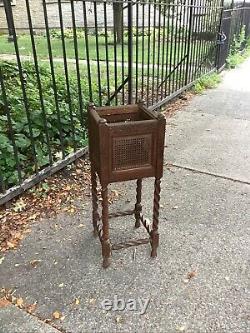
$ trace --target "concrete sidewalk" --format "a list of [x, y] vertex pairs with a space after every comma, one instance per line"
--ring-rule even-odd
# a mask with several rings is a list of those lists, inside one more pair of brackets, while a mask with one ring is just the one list
[[[250, 192], [250, 59], [237, 69], [223, 74], [223, 82], [219, 87], [193, 99], [187, 107], [168, 121], [166, 141], [165, 170], [162, 185], [160, 241], [159, 256], [155, 261], [149, 258], [150, 250], [148, 245], [137, 247], [136, 256], [133, 248], [114, 252], [112, 266], [106, 270], [101, 269], [100, 244], [91, 234], [92, 230], [90, 223], [91, 209], [90, 202], [78, 202], [82, 210], [73, 217], [63, 214], [33, 225], [32, 231], [17, 250], [9, 252], [0, 266], [0, 287], [16, 289], [16, 294], [28, 303], [38, 302], [33, 316], [11, 305], [0, 309], [0, 333], [33, 332], [45, 333], [60, 332], [72, 333], [93, 332], [179, 332], [200, 333], [211, 332], [244, 333], [249, 332], [249, 314], [247, 310], [249, 298], [249, 270]], [[142, 298], [151, 300], [145, 314], [141, 315], [136, 311], [107, 311], [102, 309], [101, 304], [104, 299], [114, 300], [115, 295], [125, 300]], [[129, 230], [131, 238], [145, 236], [144, 229], [134, 230], [131, 216], [111, 221], [111, 238], [117, 242], [125, 238], [125, 230]], [[114, 204], [110, 210], [133, 208], [135, 194], [134, 181], [115, 186], [122, 195], [120, 201]], [[143, 198], [146, 214], [150, 214], [152, 203], [152, 180], [145, 180]], [[44, 324], [42, 320], [52, 317], [54, 311], [60, 311], [65, 319]], [[34, 259], [41, 260], [34, 269], [29, 264]], [[55, 223], [60, 227], [54, 228]]]

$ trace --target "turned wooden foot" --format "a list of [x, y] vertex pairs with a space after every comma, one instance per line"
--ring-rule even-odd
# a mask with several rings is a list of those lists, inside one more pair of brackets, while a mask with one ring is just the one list
[[103, 261], [103, 265], [102, 263], [103, 268], [106, 268], [110, 266], [111, 262], [111, 245], [109, 240], [102, 240], [102, 251]]
[[159, 245], [159, 233], [157, 232], [151, 232], [151, 236], [150, 234], [151, 240], [151, 246], [152, 248], [151, 253], [151, 257], [153, 257], [153, 258], [157, 256], [157, 249]]

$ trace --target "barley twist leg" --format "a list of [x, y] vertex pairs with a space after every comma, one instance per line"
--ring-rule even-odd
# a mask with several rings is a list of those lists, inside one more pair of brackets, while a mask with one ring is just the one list
[[151, 253], [151, 257], [156, 257], [157, 255], [157, 250], [159, 243], [158, 222], [159, 224], [159, 210], [160, 192], [161, 188], [160, 187], [161, 180], [156, 178], [155, 181], [154, 198], [153, 215], [153, 219], [152, 230], [150, 234], [152, 250]]
[[97, 185], [97, 175], [92, 165], [91, 167], [91, 178], [92, 188], [91, 186], [92, 194], [92, 214], [93, 232], [95, 237], [98, 235], [97, 224], [100, 219], [100, 217], [98, 211], [98, 204]]
[[111, 246], [109, 238], [109, 228], [108, 209], [108, 189], [107, 185], [102, 185], [102, 235], [101, 239], [102, 249], [103, 263], [103, 267], [106, 268], [110, 265], [111, 261]]
[[140, 226], [140, 214], [142, 210], [141, 200], [142, 184], [142, 179], [138, 179], [137, 181], [136, 194], [136, 200], [135, 209], [135, 213], [134, 213], [136, 221], [135, 224], [135, 228], [141, 227]]

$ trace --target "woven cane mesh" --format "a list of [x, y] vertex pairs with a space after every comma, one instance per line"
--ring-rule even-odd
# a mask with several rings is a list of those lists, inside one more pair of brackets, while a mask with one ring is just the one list
[[152, 137], [149, 133], [148, 135], [143, 135], [131, 137], [121, 137], [113, 139], [113, 170], [119, 170], [135, 168], [143, 166], [150, 165], [151, 163], [151, 155]]

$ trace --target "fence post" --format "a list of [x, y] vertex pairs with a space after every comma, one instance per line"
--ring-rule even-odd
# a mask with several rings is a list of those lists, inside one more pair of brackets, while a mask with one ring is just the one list
[[190, 55], [191, 45], [192, 33], [193, 15], [193, 10], [194, 0], [191, 0], [190, 5], [189, 17], [188, 32], [188, 40], [186, 41], [187, 45], [187, 50], [186, 57], [187, 61], [186, 63], [185, 80], [185, 84], [186, 86], [189, 82], [188, 81], [189, 77], [188, 77], [190, 66]]
[[133, 77], [133, 29], [133, 10], [132, 6], [133, 6], [132, 2], [129, 2], [128, 5], [128, 104], [131, 104], [133, 99], [133, 81], [132, 83]]
[[217, 34], [217, 40], [218, 38], [217, 45], [215, 59], [215, 67], [218, 71], [219, 69], [219, 61], [221, 50], [221, 44], [219, 43], [220, 39], [220, 35], [222, 32], [222, 24], [224, 9], [224, 0], [221, 0], [221, 10], [219, 24]]
[[9, 32], [8, 40], [9, 42], [13, 42], [14, 26], [13, 20], [13, 16], [11, 4], [11, 0], [3, 0], [4, 7], [5, 11], [6, 17], [8, 28], [8, 34]]

